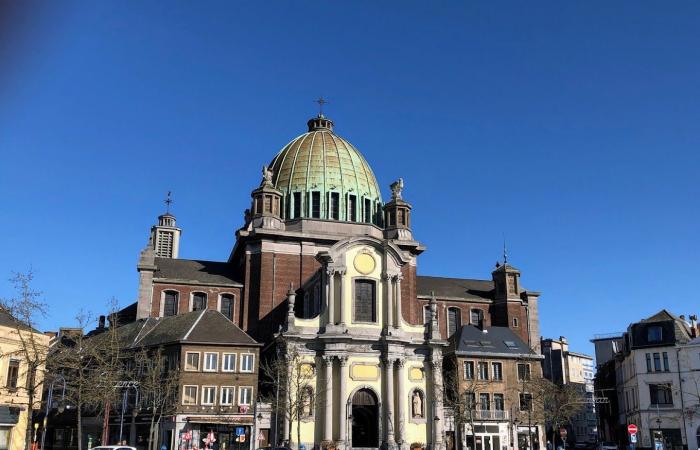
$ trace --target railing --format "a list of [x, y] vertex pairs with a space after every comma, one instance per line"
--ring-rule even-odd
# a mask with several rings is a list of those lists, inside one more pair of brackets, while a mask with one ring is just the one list
[[476, 419], [481, 420], [508, 420], [508, 411], [500, 410], [476, 410], [475, 415]]

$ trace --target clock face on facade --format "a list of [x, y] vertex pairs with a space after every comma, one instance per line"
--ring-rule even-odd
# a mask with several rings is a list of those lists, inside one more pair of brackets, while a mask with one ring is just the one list
[[373, 272], [376, 266], [375, 260], [371, 254], [367, 253], [358, 253], [355, 257], [353, 262], [355, 269], [363, 275], [367, 275]]

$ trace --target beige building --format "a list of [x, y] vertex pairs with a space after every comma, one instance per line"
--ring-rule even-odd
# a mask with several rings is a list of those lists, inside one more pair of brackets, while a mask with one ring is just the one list
[[[27, 388], [29, 377], [27, 359], [24, 353], [20, 337], [21, 332], [26, 343], [32, 340], [37, 346], [38, 351], [45, 355], [48, 349], [49, 337], [23, 324], [19, 324], [7, 311], [0, 310], [0, 450], [22, 450], [25, 446], [27, 422], [31, 418], [32, 412], [40, 407], [42, 391], [41, 386], [44, 370], [43, 363], [38, 369], [35, 375], [36, 379], [35, 386], [38, 386], [34, 395], [34, 403], [30, 408]], [[44, 361], [45, 357], [40, 354], [39, 358], [31, 357], [36, 361]]]

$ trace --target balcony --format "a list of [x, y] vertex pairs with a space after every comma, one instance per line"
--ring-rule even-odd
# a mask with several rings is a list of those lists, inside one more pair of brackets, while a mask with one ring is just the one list
[[500, 410], [476, 410], [474, 416], [476, 420], [508, 420], [508, 411]]

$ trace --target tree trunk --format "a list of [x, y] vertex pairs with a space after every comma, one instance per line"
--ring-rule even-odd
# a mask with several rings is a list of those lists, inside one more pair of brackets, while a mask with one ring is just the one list
[[83, 450], [82, 447], [82, 417], [81, 406], [80, 401], [77, 407], [77, 449], [79, 450]]
[[25, 433], [25, 450], [30, 450], [32, 445], [32, 437], [33, 417], [34, 405], [35, 385], [34, 387], [35, 379], [34, 374], [35, 370], [30, 363], [28, 370], [29, 370], [27, 378], [27, 393], [28, 397], [27, 416], [27, 421]]

